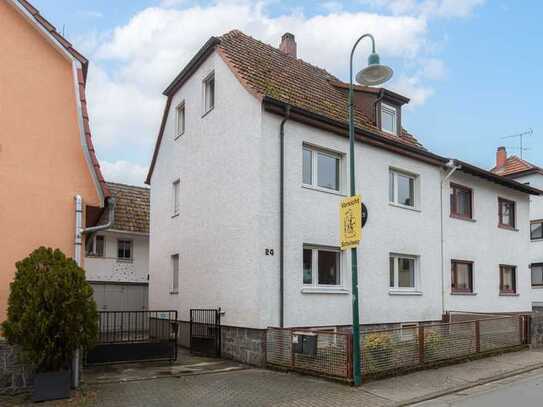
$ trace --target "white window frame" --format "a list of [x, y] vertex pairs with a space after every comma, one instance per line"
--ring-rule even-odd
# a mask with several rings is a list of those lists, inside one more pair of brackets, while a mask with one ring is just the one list
[[[344, 155], [341, 153], [328, 150], [312, 146], [307, 144], [303, 144], [302, 153], [302, 185], [323, 191], [342, 194], [343, 188], [344, 173], [343, 170]], [[338, 189], [334, 189], [320, 186], [318, 184], [318, 156], [319, 154], [333, 158], [338, 160]], [[304, 182], [303, 166], [304, 168], [303, 156], [304, 150], [311, 152], [311, 183], [309, 184]]]
[[203, 97], [202, 96], [203, 104], [203, 115], [205, 115], [212, 110], [213, 110], [216, 102], [216, 82], [214, 82], [213, 91], [213, 104], [209, 106], [208, 105], [208, 96], [207, 89], [208, 85], [211, 80], [215, 81], [215, 73], [216, 72], [212, 71], [203, 79], [202, 83], [202, 87]]
[[[389, 167], [388, 188], [388, 195], [389, 203], [393, 205], [408, 209], [413, 209], [418, 210], [420, 201], [419, 196], [419, 190], [420, 176], [416, 174], [398, 169], [393, 167]], [[397, 181], [398, 175], [412, 179], [413, 179], [413, 206], [403, 204], [398, 201], [398, 188], [399, 184]], [[391, 200], [390, 194], [390, 190], [391, 174], [394, 180], [393, 191], [393, 196]]]
[[177, 179], [172, 182], [172, 217], [178, 216], [180, 212], [180, 179]]
[[[398, 133], [398, 110], [396, 107], [389, 105], [385, 103], [381, 103], [380, 113], [381, 121], [381, 130], [385, 132], [390, 134], [397, 135]], [[388, 130], [383, 127], [383, 113], [387, 113], [395, 115], [394, 116], [393, 125], [393, 129], [392, 131]]]
[[[171, 279], [171, 285], [170, 294], [179, 294], [180, 272], [180, 258], [179, 253], [175, 253], [170, 256]], [[175, 261], [177, 258], [177, 270], [175, 267]], [[176, 285], [177, 282], [177, 287]]]
[[[87, 253], [86, 255], [87, 257], [104, 258], [106, 257], [106, 239], [105, 235], [99, 234], [92, 236], [91, 248], [91, 252]], [[100, 236], [103, 240], [103, 251], [102, 255], [98, 255], [96, 251], [96, 239]]]
[[[387, 265], [387, 284], [389, 291], [394, 292], [419, 292], [420, 282], [420, 257], [416, 255], [411, 255], [399, 253], [389, 253], [389, 259]], [[398, 259], [402, 258], [414, 260], [414, 287], [399, 287], [399, 274]], [[390, 258], [394, 258], [394, 287], [390, 286]]]
[[[185, 105], [185, 101], [180, 102], [176, 107], [176, 112], [175, 119], [176, 117], [175, 126], [176, 126], [175, 139], [179, 138], [181, 136], [185, 133], [186, 117]], [[180, 126], [180, 114], [182, 114], [182, 126]]]
[[[117, 251], [116, 255], [118, 263], [119, 262], [133, 262], [134, 258], [134, 243], [132, 239], [121, 238], [117, 238]], [[119, 242], [121, 242], [121, 241], [130, 243], [130, 252], [131, 258], [119, 257]]]
[[[340, 248], [328, 246], [322, 246], [310, 244], [304, 244], [302, 252], [302, 284], [304, 288], [313, 288], [325, 290], [328, 289], [335, 290], [333, 289], [343, 288], [344, 281], [343, 276], [343, 270], [342, 263], [343, 259], [342, 252]], [[339, 282], [337, 285], [321, 284], [318, 283], [318, 252], [320, 251], [333, 252], [338, 254], [338, 260]], [[303, 263], [303, 250], [312, 250], [312, 284], [305, 284], [303, 280], [304, 276]]]

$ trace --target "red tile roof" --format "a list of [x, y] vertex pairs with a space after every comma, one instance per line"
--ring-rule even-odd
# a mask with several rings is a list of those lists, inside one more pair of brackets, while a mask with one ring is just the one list
[[[114, 223], [111, 229], [132, 232], [149, 234], [150, 208], [150, 192], [149, 188], [109, 182], [107, 184], [112, 195], [116, 200], [115, 214]], [[106, 224], [108, 215], [107, 210], [100, 220], [99, 224]]]
[[539, 172], [543, 173], [543, 169], [529, 162], [522, 159], [515, 155], [512, 155], [506, 159], [505, 164], [499, 168], [495, 167], [491, 170], [494, 173], [503, 176], [513, 176], [522, 173], [530, 171]]

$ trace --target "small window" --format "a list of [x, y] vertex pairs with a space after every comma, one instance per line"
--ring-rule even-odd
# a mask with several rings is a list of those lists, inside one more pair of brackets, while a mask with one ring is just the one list
[[171, 294], [178, 294], [179, 290], [179, 254], [175, 254], [171, 256], [171, 261], [172, 279]]
[[461, 218], [472, 219], [472, 189], [455, 184], [451, 184], [450, 206], [451, 216]]
[[204, 113], [206, 113], [214, 108], [215, 94], [215, 89], [214, 72], [205, 79], [203, 83], [204, 87]]
[[132, 259], [132, 242], [131, 240], [119, 239], [117, 242], [118, 253], [117, 256], [118, 260], [131, 261]]
[[176, 137], [178, 137], [184, 134], [185, 128], [185, 103], [183, 102], [177, 106], [176, 109]]
[[308, 285], [328, 287], [333, 286], [338, 286], [341, 284], [340, 271], [340, 253], [339, 249], [332, 248], [304, 247], [303, 252], [303, 284], [307, 286]]
[[499, 216], [499, 226], [510, 228], [515, 228], [515, 203], [516, 202], [501, 198], [498, 198]]
[[473, 263], [468, 261], [452, 260], [451, 263], [451, 288], [452, 292], [467, 293], [473, 293]]
[[340, 187], [340, 168], [341, 156], [337, 154], [331, 153], [309, 148], [310, 147], [303, 147], [303, 183], [321, 188], [339, 191]]
[[531, 275], [532, 287], [543, 287], [543, 263], [535, 263], [531, 264]]
[[180, 180], [177, 180], [172, 183], [172, 208], [173, 216], [175, 216], [179, 214], [180, 210]]
[[543, 239], [543, 220], [540, 220], [536, 221], [532, 221], [530, 225], [530, 236], [531, 240], [536, 240]]
[[506, 265], [500, 265], [500, 293], [507, 294], [511, 294], [516, 293], [516, 266]]
[[397, 135], [397, 110], [395, 107], [382, 103], [381, 106], [381, 129], [386, 132], [392, 134]]
[[95, 235], [89, 248], [88, 244], [87, 247], [87, 256], [100, 257], [104, 257], [105, 247], [105, 240], [103, 235]]
[[390, 170], [390, 175], [389, 196], [390, 202], [399, 205], [411, 207], [415, 207], [415, 194], [416, 176], [410, 175], [394, 170]]
[[417, 257], [412, 256], [398, 255], [390, 255], [389, 262], [389, 285], [391, 289], [416, 289]]

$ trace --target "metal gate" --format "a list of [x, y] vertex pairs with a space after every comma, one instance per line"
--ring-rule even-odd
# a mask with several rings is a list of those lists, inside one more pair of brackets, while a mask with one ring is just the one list
[[221, 335], [220, 312], [220, 309], [190, 309], [190, 347], [191, 353], [198, 355], [217, 357], [220, 357], [221, 353]]
[[97, 345], [86, 353], [86, 365], [131, 362], [150, 360], [167, 360], [171, 362], [177, 360], [177, 340], [178, 334], [177, 311], [99, 311], [99, 337]]

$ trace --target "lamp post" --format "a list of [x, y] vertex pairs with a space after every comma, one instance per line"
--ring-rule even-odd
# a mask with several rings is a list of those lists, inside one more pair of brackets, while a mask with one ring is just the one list
[[[349, 139], [350, 177], [350, 195], [354, 196], [356, 192], [355, 181], [354, 130], [353, 99], [353, 57], [356, 47], [363, 38], [370, 38], [372, 43], [372, 52], [368, 59], [368, 66], [359, 72], [356, 76], [357, 82], [363, 85], [370, 86], [374, 86], [379, 85], [387, 81], [392, 77], [393, 73], [392, 68], [380, 64], [380, 60], [379, 56], [375, 51], [375, 42], [374, 38], [371, 34], [367, 33], [358, 38], [353, 47], [350, 56], [350, 81], [348, 97]], [[360, 331], [358, 289], [357, 248], [353, 247], [351, 251], [352, 275], [352, 298], [353, 320], [353, 377], [354, 385], [361, 385]]]

